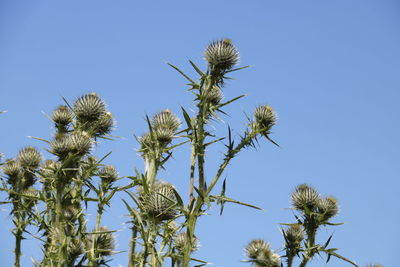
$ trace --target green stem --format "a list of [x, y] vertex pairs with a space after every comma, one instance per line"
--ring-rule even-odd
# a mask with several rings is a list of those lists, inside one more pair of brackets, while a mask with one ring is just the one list
[[189, 197], [189, 203], [193, 203], [191, 202], [194, 201], [194, 197], [193, 193], [194, 189], [194, 182], [195, 164], [196, 160], [195, 158], [196, 154], [195, 149], [195, 147], [192, 143], [191, 156], [190, 174]]
[[13, 266], [18, 267], [20, 267], [20, 263], [21, 249], [22, 233], [23, 233], [17, 226], [15, 233], [15, 265]]
[[132, 235], [131, 239], [130, 246], [129, 258], [128, 267], [133, 267], [135, 255], [136, 240], [137, 236], [137, 228], [135, 223], [134, 222], [132, 229]]
[[314, 247], [315, 243], [315, 239], [317, 228], [318, 227], [314, 224], [312, 219], [310, 219], [308, 225], [309, 230], [307, 230], [307, 243], [306, 241], [307, 246], [307, 250], [303, 255], [303, 259], [299, 267], [305, 267], [310, 260], [311, 260], [315, 253], [314, 249], [311, 249]]

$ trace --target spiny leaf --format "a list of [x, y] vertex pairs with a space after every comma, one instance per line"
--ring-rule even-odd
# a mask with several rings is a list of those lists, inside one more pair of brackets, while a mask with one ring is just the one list
[[196, 71], [199, 75], [203, 77], [204, 75], [204, 74], [195, 64], [195, 63], [190, 60], [189, 61], [192, 66]]
[[195, 84], [195, 82], [187, 75], [177, 67], [169, 63], [166, 63], [177, 71], [189, 81], [193, 84]]

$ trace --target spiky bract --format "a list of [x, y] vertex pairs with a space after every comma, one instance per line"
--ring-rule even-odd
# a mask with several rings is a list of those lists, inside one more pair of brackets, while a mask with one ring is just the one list
[[319, 201], [320, 197], [319, 193], [313, 188], [310, 186], [306, 184], [302, 184], [298, 186], [297, 186], [291, 197], [292, 199], [292, 204], [295, 209], [304, 211], [308, 210], [309, 211], [313, 211], [316, 206], [318, 201]]
[[255, 117], [254, 125], [258, 130], [262, 130], [264, 134], [265, 133], [268, 134], [271, 128], [275, 125], [277, 118], [276, 114], [272, 107], [268, 105], [263, 105], [256, 107], [256, 108], [254, 112], [254, 119]]
[[229, 39], [224, 39], [222, 40], [217, 40], [210, 43], [206, 49], [204, 53], [205, 60], [208, 62], [210, 68], [216, 70], [216, 69], [224, 71], [230, 69], [234, 66], [239, 63], [239, 53], [236, 48]]
[[92, 145], [92, 141], [89, 135], [85, 132], [75, 132], [58, 140], [54, 140], [51, 144], [52, 149], [51, 152], [61, 158], [65, 158], [69, 153], [76, 155], [83, 156], [90, 152]]
[[54, 111], [52, 115], [52, 119], [56, 125], [57, 126], [64, 126], [64, 127], [71, 123], [73, 120], [73, 114], [69, 109], [68, 107], [64, 105], [59, 105]]
[[77, 99], [73, 106], [73, 109], [76, 116], [79, 122], [84, 123], [92, 122], [97, 120], [100, 116], [107, 112], [106, 110], [106, 106], [102, 99], [95, 93], [92, 93], [84, 95]]
[[[179, 252], [182, 252], [185, 247], [185, 246], [189, 241], [188, 236], [186, 232], [181, 232], [175, 236], [173, 240], [174, 246]], [[191, 248], [192, 251], [196, 251], [198, 248], [198, 241], [197, 237], [193, 237], [192, 241]]]
[[95, 134], [101, 136], [109, 134], [112, 130], [114, 125], [114, 120], [111, 112], [107, 112], [103, 114], [102, 114], [94, 124], [94, 130]]
[[38, 152], [36, 148], [28, 146], [29, 147], [24, 148], [20, 150], [17, 156], [17, 160], [23, 168], [27, 168], [32, 170], [38, 167], [42, 159], [42, 155]]
[[176, 199], [175, 190], [174, 186], [168, 183], [160, 182], [155, 184], [151, 191], [147, 194], [142, 193], [140, 197], [142, 200], [142, 207], [145, 212], [151, 217], [159, 221], [173, 219], [177, 212], [176, 207]]
[[4, 174], [6, 174], [9, 178], [10, 179], [16, 179], [19, 175], [21, 171], [21, 166], [18, 161], [11, 159], [9, 161], [8, 159], [2, 167]]

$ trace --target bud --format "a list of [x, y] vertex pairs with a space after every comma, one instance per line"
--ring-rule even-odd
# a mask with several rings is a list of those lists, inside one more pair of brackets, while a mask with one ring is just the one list
[[95, 93], [92, 93], [84, 95], [77, 99], [73, 106], [73, 109], [76, 116], [79, 122], [84, 124], [84, 123], [96, 121], [100, 116], [107, 112], [105, 104], [101, 98]]
[[257, 239], [252, 241], [251, 241], [245, 249], [247, 257], [249, 257], [257, 266], [264, 267], [280, 267], [280, 256], [277, 254], [272, 252], [269, 244], [262, 240]]
[[[87, 250], [90, 250], [92, 247], [93, 241], [100, 256], [110, 256], [115, 246], [114, 243], [114, 239], [113, 234], [109, 231], [107, 227], [103, 226], [98, 229], [98, 230], [91, 234], [86, 245], [87, 245]], [[106, 232], [104, 233], [98, 233], [100, 232]]]
[[208, 89], [204, 91], [204, 98], [205, 102], [209, 103], [214, 106], [218, 105], [222, 99], [223, 97], [223, 95], [221, 89], [216, 85], [213, 86]]
[[73, 118], [73, 113], [69, 110], [67, 106], [63, 105], [61, 105], [55, 109], [52, 115], [52, 119], [56, 125], [57, 126], [66, 126], [72, 122]]
[[85, 132], [77, 132], [68, 136], [67, 141], [67, 146], [69, 147], [69, 151], [74, 154], [80, 155], [82, 156], [90, 152], [90, 150], [92, 146], [92, 141], [89, 135]]
[[107, 112], [102, 115], [99, 118], [95, 123], [94, 130], [95, 131], [97, 135], [102, 136], [108, 134], [112, 131], [114, 124], [114, 122], [113, 117], [111, 112]]
[[161, 128], [165, 128], [170, 130], [174, 132], [178, 129], [180, 125], [180, 121], [170, 110], [166, 109], [161, 112], [155, 115], [152, 120], [152, 126], [154, 130], [160, 129]]
[[325, 198], [319, 199], [317, 203], [317, 212], [323, 216], [324, 220], [327, 220], [337, 215], [337, 214], [339, 210], [338, 204], [336, 198], [332, 197], [327, 197]]
[[230, 69], [234, 66], [238, 64], [239, 60], [239, 54], [236, 48], [228, 38], [223, 40], [217, 40], [212, 42], [206, 49], [204, 53], [205, 60], [208, 62], [210, 68], [214, 70], [220, 70], [225, 71]]
[[263, 106], [258, 106], [255, 110], [254, 114], [255, 120], [255, 124], [254, 126], [259, 130], [264, 129], [264, 133], [269, 133], [269, 131], [276, 122], [277, 119], [276, 114], [272, 108], [273, 107], [271, 107], [267, 105], [261, 105]]
[[176, 203], [175, 188], [171, 184], [167, 183], [157, 183], [147, 195], [141, 194], [143, 195], [139, 197], [142, 199], [142, 207], [145, 212], [150, 216], [160, 221], [167, 220], [174, 218], [177, 212], [175, 207]]
[[[173, 240], [174, 246], [179, 252], [182, 252], [184, 249], [186, 243], [189, 242], [187, 233], [186, 232], [182, 232], [175, 236]], [[198, 244], [198, 238], [194, 236], [192, 242], [192, 251], [194, 251], [198, 250], [199, 245]]]
[[100, 177], [102, 181], [102, 183], [109, 185], [107, 184], [111, 184], [114, 182], [118, 179], [118, 173], [114, 167], [110, 165], [104, 166], [106, 167], [101, 168], [98, 174], [99, 178]]
[[11, 159], [12, 160], [7, 160], [3, 166], [2, 167], [4, 174], [6, 174], [11, 179], [15, 179], [19, 176], [21, 169], [20, 163], [16, 161]]
[[303, 240], [304, 238], [304, 231], [301, 225], [291, 225], [290, 227], [285, 230], [284, 229], [284, 233], [287, 245], [290, 248], [298, 248]]
[[317, 204], [320, 198], [319, 193], [313, 188], [306, 184], [302, 184], [298, 186], [297, 186], [295, 190], [292, 194], [292, 204], [295, 209], [304, 211], [306, 210], [313, 211]]
[[29, 146], [21, 150], [17, 156], [17, 162], [18, 160], [21, 166], [22, 167], [30, 169], [34, 169], [38, 167], [40, 163], [42, 158], [40, 153], [34, 148]]

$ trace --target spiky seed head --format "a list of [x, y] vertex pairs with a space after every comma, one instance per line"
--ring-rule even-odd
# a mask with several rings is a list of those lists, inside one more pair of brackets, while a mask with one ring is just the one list
[[21, 166], [19, 162], [15, 160], [11, 159], [9, 161], [8, 159], [2, 167], [3, 172], [10, 178], [8, 179], [13, 179], [11, 180], [17, 179], [21, 171]]
[[162, 182], [158, 182], [160, 183], [155, 184], [151, 190], [148, 194], [141, 193], [142, 205], [143, 208], [146, 213], [153, 218], [160, 221], [167, 220], [174, 218], [177, 212], [176, 207], [176, 199], [175, 190], [174, 186], [168, 183]]
[[107, 185], [111, 184], [117, 180], [118, 178], [118, 173], [114, 166], [108, 165], [100, 169], [98, 175], [101, 179], [102, 183], [106, 184]]
[[217, 69], [225, 71], [230, 69], [234, 66], [238, 64], [239, 60], [239, 53], [236, 48], [232, 43], [230, 39], [225, 39], [221, 40], [212, 41], [205, 50], [204, 55], [205, 60], [207, 61], [211, 69]]
[[112, 130], [114, 125], [114, 120], [111, 112], [107, 112], [103, 114], [99, 117], [99, 118], [95, 123], [95, 129], [94, 129], [97, 135], [102, 136], [109, 134]]
[[318, 200], [317, 205], [317, 212], [322, 215], [325, 220], [329, 219], [337, 215], [337, 214], [339, 210], [338, 204], [336, 198], [332, 197], [325, 197], [327, 198], [322, 198]]
[[59, 105], [54, 111], [52, 115], [52, 119], [56, 125], [57, 126], [66, 126], [72, 122], [73, 120], [73, 114], [69, 109], [68, 107], [64, 105]]
[[78, 121], [81, 123], [86, 123], [96, 121], [102, 115], [107, 112], [105, 103], [103, 101], [96, 93], [92, 93], [81, 96], [75, 102], [73, 106], [73, 109]]
[[204, 95], [204, 100], [214, 106], [218, 105], [219, 104], [223, 97], [223, 95], [222, 91], [219, 86], [215, 85], [209, 88], [210, 89], [205, 90]]
[[264, 129], [264, 133], [269, 133], [269, 130], [275, 125], [277, 118], [276, 114], [272, 107], [268, 105], [263, 105], [256, 107], [254, 114], [255, 121], [254, 124], [257, 128], [258, 129]]
[[250, 242], [245, 249], [246, 255], [247, 257], [251, 259], [255, 259], [259, 258], [264, 255], [269, 255], [272, 253], [269, 244], [263, 240], [259, 239], [255, 239]]
[[154, 130], [156, 130], [161, 128], [165, 128], [170, 130], [174, 133], [180, 126], [180, 121], [169, 109], [165, 109], [159, 113], [154, 116], [152, 120], [152, 126]]
[[[101, 226], [97, 231], [93, 231], [93, 232], [97, 232], [90, 235], [87, 246], [90, 250], [94, 241], [96, 249], [97, 247], [97, 250], [101, 256], [110, 256], [112, 253], [115, 247], [115, 243], [113, 234], [112, 234], [106, 226]], [[105, 232], [103, 233], [98, 233], [100, 232]]]
[[298, 186], [297, 186], [291, 197], [292, 201], [292, 204], [295, 209], [304, 211], [306, 210], [313, 211], [315, 208], [320, 198], [319, 194], [315, 189], [310, 186], [306, 184], [302, 184]]
[[85, 132], [76, 132], [68, 136], [67, 141], [67, 145], [69, 148], [69, 152], [82, 156], [89, 153], [92, 147], [92, 141], [90, 135]]
[[[189, 239], [186, 232], [181, 232], [175, 236], [173, 240], [174, 246], [179, 252], [182, 252], [184, 250], [185, 246], [189, 240]], [[199, 245], [198, 242], [198, 238], [194, 236], [192, 242], [192, 251], [194, 251], [198, 250]]]
[[304, 238], [304, 230], [302, 226], [297, 224], [293, 225], [292, 225], [285, 230], [284, 229], [284, 233], [286, 238], [287, 245], [291, 248], [297, 248], [303, 240]]
[[42, 159], [42, 155], [38, 152], [36, 148], [28, 146], [29, 147], [24, 148], [20, 150], [17, 156], [17, 160], [23, 168], [34, 169], [38, 167]]

